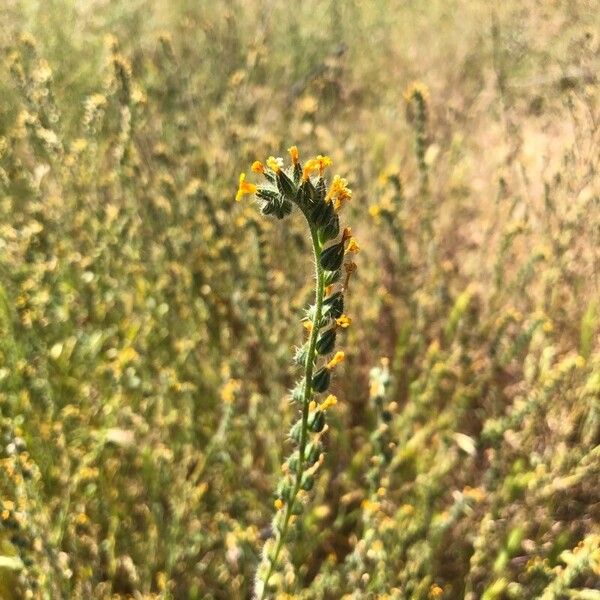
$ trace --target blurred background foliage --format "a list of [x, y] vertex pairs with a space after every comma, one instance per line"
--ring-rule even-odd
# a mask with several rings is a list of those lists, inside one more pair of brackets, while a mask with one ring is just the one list
[[[287, 394], [294, 377], [292, 346], [302, 340], [301, 311], [311, 292], [309, 246], [299, 219], [265, 222], [248, 203], [234, 203], [238, 171], [295, 143], [305, 155], [328, 154], [355, 191], [347, 216], [363, 248], [346, 302], [354, 323], [346, 336], [346, 368], [334, 387], [339, 400], [328, 437], [327, 457], [312, 499], [275, 581], [278, 599], [598, 599], [600, 595], [600, 201], [599, 12], [593, 0], [486, 3], [443, 0], [285, 2], [159, 0], [2, 0], [0, 18], [0, 598], [247, 598], [273, 509], [273, 496], [293, 412]], [[416, 79], [429, 89], [421, 107], [406, 89]]]

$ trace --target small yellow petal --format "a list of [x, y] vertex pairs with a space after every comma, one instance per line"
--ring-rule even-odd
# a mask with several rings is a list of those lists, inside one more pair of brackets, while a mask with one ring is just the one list
[[354, 252], [356, 252], [355, 253], [360, 251], [360, 248], [358, 244], [355, 239], [355, 238], [351, 237], [349, 241], [346, 251], [347, 253]]
[[341, 328], [345, 328], [349, 327], [352, 321], [351, 318], [344, 314], [343, 314], [338, 318], [336, 318], [336, 324]]
[[330, 370], [340, 363], [344, 361], [345, 359], [345, 352], [343, 351], [338, 351], [331, 360], [327, 363], [326, 368]]
[[246, 173], [241, 173], [239, 178], [239, 182], [238, 189], [236, 196], [236, 201], [240, 201], [245, 194], [254, 194], [257, 190], [257, 186], [254, 184], [245, 181], [246, 177]]
[[319, 409], [324, 411], [333, 406], [337, 404], [337, 398], [334, 394], [329, 394], [323, 402], [319, 405]]

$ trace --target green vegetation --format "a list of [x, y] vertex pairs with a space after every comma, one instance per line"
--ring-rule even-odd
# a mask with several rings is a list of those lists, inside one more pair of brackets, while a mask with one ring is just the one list
[[[598, 83], [600, 18], [594, 2], [495, 3], [480, 0], [275, 2], [6, 0], [0, 7], [0, 599], [114, 599], [118, 598], [232, 600], [256, 597], [272, 600], [596, 599], [600, 597], [600, 100]], [[289, 170], [276, 158], [293, 144]], [[347, 180], [329, 176], [328, 163]]]

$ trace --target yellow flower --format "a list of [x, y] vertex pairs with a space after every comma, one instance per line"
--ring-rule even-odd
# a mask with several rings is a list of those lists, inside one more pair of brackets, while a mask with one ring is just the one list
[[254, 161], [251, 167], [251, 170], [255, 173], [260, 174], [264, 174], [265, 170], [264, 164], [257, 160], [258, 161]]
[[323, 411], [324, 411], [333, 406], [337, 404], [337, 398], [334, 394], [329, 394], [323, 402], [319, 405], [319, 409]]
[[345, 360], [345, 352], [343, 351], [338, 351], [331, 360], [327, 363], [326, 368], [329, 370], [333, 369], [334, 367]]
[[344, 202], [350, 200], [352, 196], [352, 191], [347, 186], [347, 180], [336, 174], [326, 197], [326, 201], [332, 200], [334, 208], [337, 211], [342, 207]]
[[84, 513], [78, 513], [75, 518], [76, 523], [82, 525], [84, 525], [89, 522], [89, 520], [88, 516]]
[[311, 332], [313, 328], [313, 324], [312, 321], [308, 321], [308, 320], [303, 322], [303, 327], [309, 332]]
[[220, 394], [221, 400], [226, 404], [231, 404], [235, 399], [235, 394], [240, 390], [241, 386], [241, 382], [235, 379], [231, 379], [227, 381], [221, 389]]
[[293, 165], [294, 165], [298, 164], [299, 160], [299, 154], [297, 146], [294, 145], [289, 148], [288, 151], [290, 155]]
[[257, 186], [251, 183], [245, 181], [246, 175], [245, 173], [241, 173], [239, 179], [239, 185], [238, 190], [236, 196], [236, 201], [240, 201], [245, 194], [254, 194], [257, 190]]
[[314, 171], [319, 170], [319, 176], [322, 177], [324, 172], [324, 169], [332, 164], [332, 160], [327, 156], [320, 155], [315, 158], [308, 160], [305, 164], [303, 171], [303, 180], [307, 181]]
[[351, 322], [351, 318], [344, 314], [343, 313], [340, 317], [335, 319], [336, 321], [337, 326], [344, 329], [350, 326]]
[[281, 171], [282, 161], [280, 158], [276, 158], [272, 156], [270, 156], [267, 160], [267, 166], [271, 169], [277, 173]]
[[274, 506], [277, 510], [281, 510], [282, 509], [284, 505], [283, 501], [279, 498], [277, 498], [274, 502]]
[[440, 598], [443, 596], [444, 592], [442, 588], [438, 585], [436, 584], [432, 584], [429, 591], [429, 598], [434, 599]]
[[318, 163], [319, 173], [322, 178], [324, 171], [324, 170], [327, 166], [331, 166], [332, 165], [332, 161], [330, 157], [326, 156], [318, 155], [316, 159], [317, 163]]
[[379, 505], [378, 503], [365, 498], [361, 503], [361, 507], [366, 511], [370, 512], [374, 512], [379, 509]]
[[309, 159], [305, 164], [303, 170], [303, 181], [307, 181], [315, 170], [319, 167], [318, 161], [315, 159]]
[[348, 253], [353, 252], [355, 253], [360, 251], [360, 248], [354, 237], [351, 237], [347, 246], [346, 251]]
[[375, 218], [376, 219], [380, 216], [381, 210], [381, 206], [378, 204], [374, 204], [369, 207], [368, 211], [371, 217]]

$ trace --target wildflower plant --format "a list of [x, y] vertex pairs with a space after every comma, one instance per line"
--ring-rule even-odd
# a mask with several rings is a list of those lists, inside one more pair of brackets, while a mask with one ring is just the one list
[[272, 524], [273, 537], [266, 543], [256, 577], [255, 592], [257, 598], [266, 598], [293, 520], [302, 513], [303, 503], [314, 484], [315, 473], [323, 461], [323, 447], [321, 439], [326, 430], [326, 412], [338, 402], [336, 396], [328, 394], [333, 370], [346, 358], [342, 350], [335, 351], [338, 333], [345, 330], [352, 322], [344, 312], [344, 296], [350, 276], [357, 268], [351, 257], [360, 249], [349, 228], [340, 229], [339, 212], [352, 195], [346, 180], [336, 175], [328, 187], [324, 177], [325, 169], [333, 163], [329, 157], [320, 155], [301, 164], [297, 147], [293, 146], [289, 150], [292, 165], [284, 170], [282, 159], [271, 157], [264, 164], [258, 161], [253, 163], [252, 171], [263, 176], [267, 182], [260, 186], [248, 182], [244, 173], [240, 175], [236, 200], [241, 200], [244, 195], [254, 194], [260, 203], [261, 213], [283, 219], [290, 215], [295, 205], [305, 219], [310, 233], [315, 266], [315, 301], [306, 311], [303, 323], [308, 333], [308, 340], [296, 350], [295, 362], [304, 370], [302, 376], [293, 388], [291, 398], [299, 410], [299, 419], [292, 425], [289, 436], [296, 446], [282, 467], [283, 475], [277, 486], [274, 504], [276, 511]]

